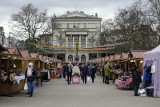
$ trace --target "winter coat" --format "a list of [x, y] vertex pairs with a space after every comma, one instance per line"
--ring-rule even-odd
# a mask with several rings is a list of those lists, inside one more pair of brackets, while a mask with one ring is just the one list
[[110, 72], [109, 67], [110, 66], [106, 65], [104, 67], [104, 75], [106, 76], [110, 76]]

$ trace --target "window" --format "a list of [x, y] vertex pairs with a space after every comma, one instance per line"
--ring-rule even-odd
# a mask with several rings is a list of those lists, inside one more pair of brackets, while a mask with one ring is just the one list
[[86, 57], [87, 56], [83, 55], [81, 57], [81, 62], [85, 63], [86, 61]]
[[69, 28], [69, 23], [67, 23], [67, 28]]
[[81, 47], [86, 47], [86, 36], [82, 35], [84, 36], [81, 36]]
[[87, 28], [87, 24], [85, 22], [84, 24], [84, 28]]
[[79, 36], [75, 35], [77, 36], [74, 36], [74, 40], [76, 42], [74, 43], [79, 42]]
[[73, 56], [71, 55], [68, 56], [68, 61], [73, 62]]
[[69, 48], [73, 47], [73, 37], [72, 36], [68, 36], [68, 47], [71, 47]]

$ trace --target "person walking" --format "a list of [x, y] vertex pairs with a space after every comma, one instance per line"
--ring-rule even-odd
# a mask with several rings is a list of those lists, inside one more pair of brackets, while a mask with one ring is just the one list
[[69, 64], [68, 65], [66, 68], [67, 80], [68, 85], [71, 84], [72, 74], [72, 66], [73, 65]]
[[109, 84], [109, 78], [110, 74], [109, 65], [106, 61], [104, 68], [105, 81], [106, 84]]
[[134, 90], [134, 96], [139, 96], [138, 93], [139, 86], [142, 81], [141, 78], [140, 72], [138, 70], [137, 65], [136, 67], [135, 63], [131, 63], [131, 69], [132, 75], [132, 79]]
[[104, 67], [104, 63], [101, 67], [100, 72], [101, 70], [102, 82], [105, 83], [105, 78]]
[[37, 76], [36, 69], [33, 68], [33, 63], [29, 63], [28, 66], [27, 70], [26, 68], [25, 76], [27, 83], [28, 88], [28, 92], [25, 94], [29, 94], [29, 97], [32, 97], [33, 95], [33, 93], [35, 85], [35, 77]]
[[82, 70], [82, 74], [83, 78], [82, 76], [83, 82], [83, 83], [87, 84], [87, 78], [88, 70], [88, 66], [84, 64], [83, 63]]
[[66, 76], [66, 72], [67, 64], [64, 64], [63, 67], [63, 71], [62, 69], [63, 73], [63, 77], [65, 80]]
[[96, 69], [96, 65], [95, 62], [91, 68], [91, 75], [92, 83], [94, 83], [95, 75], [97, 68]]

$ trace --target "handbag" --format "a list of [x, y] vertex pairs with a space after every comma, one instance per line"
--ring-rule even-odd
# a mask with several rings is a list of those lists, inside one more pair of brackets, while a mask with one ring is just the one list
[[87, 81], [90, 81], [91, 77], [87, 76]]
[[25, 82], [24, 89], [24, 90], [28, 90], [27, 82]]

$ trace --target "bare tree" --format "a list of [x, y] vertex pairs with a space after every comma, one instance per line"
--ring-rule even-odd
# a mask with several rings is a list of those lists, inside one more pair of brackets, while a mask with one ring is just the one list
[[48, 33], [47, 30], [48, 32], [50, 28], [48, 27], [48, 23], [47, 23], [48, 21], [47, 14], [46, 10], [40, 11], [31, 4], [26, 4], [28, 5], [23, 6], [20, 11], [21, 12], [15, 13], [17, 14], [12, 14], [11, 18], [12, 22], [12, 31], [13, 29], [12, 33], [14, 33], [18, 38], [25, 39], [35, 39], [38, 35], [46, 33]]
[[[117, 40], [114, 42], [128, 42], [128, 44], [123, 45], [119, 51], [127, 51], [140, 49], [141, 50], [147, 50], [152, 48], [156, 46], [157, 42], [156, 43], [157, 35], [156, 31], [154, 31], [153, 26], [154, 28], [155, 19], [149, 16], [150, 12], [146, 9], [142, 9], [146, 6], [141, 6], [140, 2], [136, 2], [131, 6], [129, 7], [124, 9], [120, 9], [114, 20], [114, 26], [110, 26], [110, 23], [106, 22], [103, 26], [106, 30], [106, 27], [108, 32], [108, 27], [113, 29], [109, 31], [109, 33], [107, 32], [110, 36], [115, 36], [113, 37]], [[116, 50], [117, 52], [117, 49]]]
[[[151, 19], [155, 19], [154, 22], [154, 28], [155, 26], [158, 33], [160, 32], [160, 0], [148, 0], [150, 4], [149, 3], [150, 8], [149, 6], [150, 15], [149, 16], [153, 18]], [[157, 35], [158, 43], [156, 44], [160, 44], [160, 35]]]

